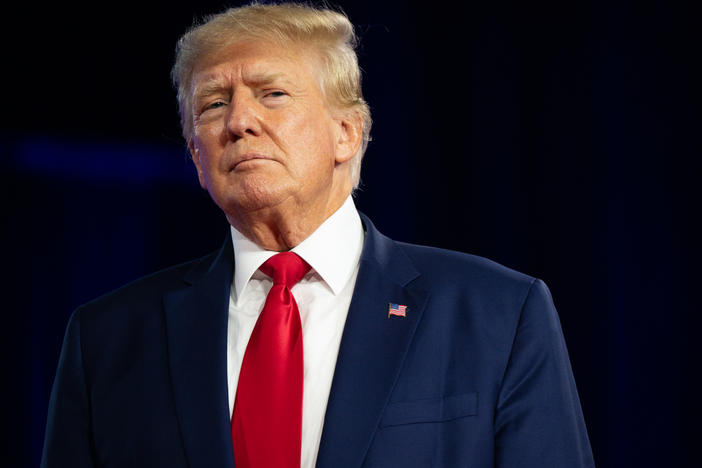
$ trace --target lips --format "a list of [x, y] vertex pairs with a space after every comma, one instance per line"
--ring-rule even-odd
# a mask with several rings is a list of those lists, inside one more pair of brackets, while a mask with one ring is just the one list
[[232, 163], [231, 170], [235, 170], [239, 164], [249, 161], [256, 160], [272, 160], [273, 158], [268, 156], [264, 154], [253, 152], [247, 152], [247, 153], [239, 155], [235, 157]]

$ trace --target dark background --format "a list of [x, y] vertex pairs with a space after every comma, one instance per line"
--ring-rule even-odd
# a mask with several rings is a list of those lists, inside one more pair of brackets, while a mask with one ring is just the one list
[[[384, 232], [396, 239], [476, 253], [545, 280], [551, 289], [560, 314], [598, 467], [696, 467], [699, 438], [699, 308], [701, 132], [700, 16], [688, 5], [665, 1], [412, 2], [340, 1], [361, 35], [360, 62], [364, 72], [364, 93], [374, 116], [373, 139], [366, 155], [357, 205]], [[196, 17], [223, 10], [224, 1], [144, 2], [26, 4], [4, 11], [2, 33], [1, 191], [5, 219], [1, 242], [4, 250], [3, 419], [8, 426], [2, 451], [2, 466], [37, 466], [41, 451], [48, 400], [66, 322], [75, 306], [151, 271], [207, 253], [222, 244], [227, 223], [199, 186], [182, 142], [169, 75], [175, 42]]]

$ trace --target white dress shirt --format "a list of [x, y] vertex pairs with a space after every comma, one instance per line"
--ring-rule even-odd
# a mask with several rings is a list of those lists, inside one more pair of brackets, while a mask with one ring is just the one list
[[[311, 269], [292, 290], [300, 312], [303, 335], [304, 379], [301, 454], [301, 468], [311, 468], [315, 466], [322, 432], [326, 408], [342, 334], [358, 271], [364, 236], [361, 220], [349, 195], [345, 203], [306, 239], [292, 250], [310, 265]], [[235, 258], [235, 270], [230, 294], [227, 349], [228, 386], [230, 415], [233, 409], [240, 369], [247, 344], [273, 281], [258, 270], [261, 264], [278, 252], [264, 250], [232, 227], [231, 229]]]

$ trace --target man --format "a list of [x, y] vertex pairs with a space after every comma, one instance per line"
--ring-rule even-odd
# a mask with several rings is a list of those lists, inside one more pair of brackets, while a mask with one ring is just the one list
[[544, 283], [480, 258], [453, 252], [399, 243], [385, 237], [355, 211], [350, 195], [357, 182], [370, 127], [369, 109], [362, 99], [352, 26], [342, 14], [295, 5], [251, 6], [227, 10], [182, 37], [174, 68], [184, 133], [201, 183], [228, 219], [232, 231], [219, 252], [141, 279], [78, 309], [69, 322], [52, 395], [42, 466], [291, 467], [469, 466], [474, 467], [593, 467], [593, 462], [578, 399], [556, 312]]

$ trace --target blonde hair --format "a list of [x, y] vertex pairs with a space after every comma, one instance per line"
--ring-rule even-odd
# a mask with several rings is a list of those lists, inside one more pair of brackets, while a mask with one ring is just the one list
[[318, 9], [304, 4], [288, 3], [273, 5], [251, 4], [246, 6], [229, 9], [221, 13], [207, 17], [204, 22], [191, 28], [179, 39], [176, 49], [176, 58], [171, 74], [177, 93], [183, 136], [189, 144], [193, 135], [192, 105], [190, 91], [193, 70], [201, 59], [241, 40], [264, 40], [286, 45], [293, 41], [299, 44], [308, 45], [318, 52], [323, 65], [322, 76], [322, 90], [329, 104], [334, 108], [358, 112], [363, 121], [362, 144], [351, 162], [351, 176], [354, 187], [359, 184], [361, 161], [370, 139], [371, 118], [369, 107], [362, 97], [361, 76], [355, 51], [357, 41], [352, 24], [344, 14], [327, 9]]

